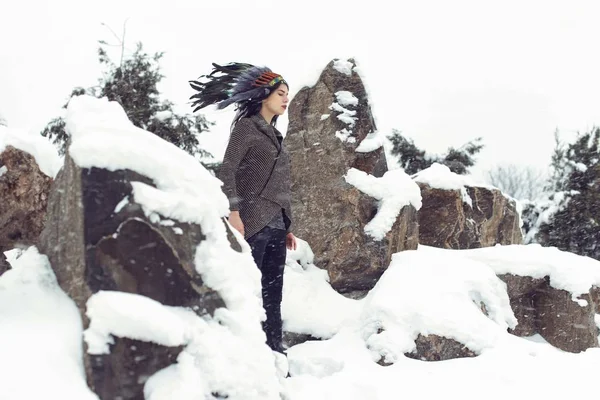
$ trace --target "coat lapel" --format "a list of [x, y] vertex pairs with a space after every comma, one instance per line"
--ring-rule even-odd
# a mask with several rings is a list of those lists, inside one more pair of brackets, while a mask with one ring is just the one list
[[269, 138], [274, 144], [278, 150], [281, 150], [281, 143], [277, 138], [275, 132], [275, 128], [267, 123], [262, 116], [258, 115], [254, 115], [252, 118], [256, 124], [259, 130]]

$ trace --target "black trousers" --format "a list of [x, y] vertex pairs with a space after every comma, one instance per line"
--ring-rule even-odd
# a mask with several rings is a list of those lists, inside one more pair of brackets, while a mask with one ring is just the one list
[[282, 328], [281, 307], [283, 283], [283, 274], [285, 265], [286, 253], [286, 231], [281, 229], [276, 229], [267, 226], [247, 240], [252, 250], [252, 254], [255, 262], [262, 274], [262, 290], [263, 306], [266, 312], [266, 320], [263, 324], [263, 330], [265, 331], [267, 339], [267, 344], [272, 350], [282, 352]]

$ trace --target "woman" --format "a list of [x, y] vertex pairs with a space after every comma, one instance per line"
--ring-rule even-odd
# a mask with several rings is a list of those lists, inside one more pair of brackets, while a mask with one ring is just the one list
[[213, 64], [213, 71], [201, 81], [190, 81], [191, 86], [199, 93], [192, 96], [194, 111], [215, 103], [219, 110], [235, 103], [237, 112], [232, 125], [231, 134], [222, 164], [217, 175], [224, 182], [223, 189], [230, 202], [229, 223], [244, 236], [251, 247], [253, 257], [262, 274], [262, 298], [267, 317], [263, 327], [267, 337], [267, 344], [275, 351], [283, 353], [282, 338], [282, 324], [280, 307], [282, 298], [283, 276], [287, 249], [296, 249], [296, 239], [291, 231], [290, 172], [289, 157], [283, 145], [283, 137], [275, 127], [277, 119], [287, 108], [289, 86], [282, 76], [274, 73], [270, 69], [241, 63], [232, 63], [225, 66]]

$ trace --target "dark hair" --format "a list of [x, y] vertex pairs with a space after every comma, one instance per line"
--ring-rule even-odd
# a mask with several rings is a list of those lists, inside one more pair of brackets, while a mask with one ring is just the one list
[[[287, 82], [281, 81], [276, 84], [271, 88], [264, 91], [265, 94], [256, 98], [252, 98], [248, 100], [242, 102], [236, 103], [236, 114], [234, 118], [231, 127], [231, 131], [240, 119], [247, 117], [251, 117], [255, 115], [259, 114], [262, 107], [262, 101], [268, 97], [279, 88], [282, 84], [289, 88]], [[275, 126], [279, 115], [274, 115], [271, 121], [271, 125]]]

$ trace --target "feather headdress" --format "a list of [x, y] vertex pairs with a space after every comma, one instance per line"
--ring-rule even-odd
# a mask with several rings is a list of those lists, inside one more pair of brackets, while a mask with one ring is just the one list
[[216, 104], [218, 109], [222, 109], [234, 103], [243, 103], [252, 99], [264, 99], [269, 95], [277, 83], [282, 82], [287, 84], [281, 75], [272, 72], [269, 68], [263, 67], [257, 67], [250, 64], [234, 62], [223, 66], [213, 63], [213, 71], [208, 75], [202, 75], [199, 80], [189, 81], [192, 88], [198, 92], [190, 97], [195, 112], [209, 105]]

